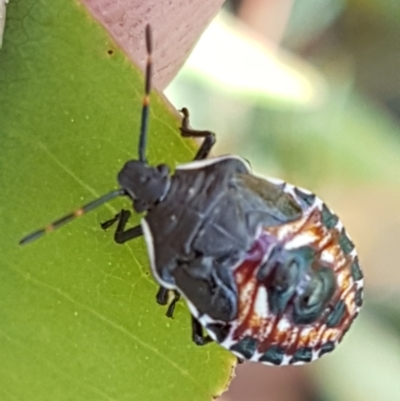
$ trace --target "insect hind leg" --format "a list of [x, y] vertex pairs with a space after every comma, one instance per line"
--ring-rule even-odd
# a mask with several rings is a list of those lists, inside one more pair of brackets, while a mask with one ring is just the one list
[[127, 210], [123, 209], [111, 219], [101, 224], [101, 226], [104, 230], [109, 228], [117, 222], [117, 226], [116, 230], [114, 234], [114, 239], [117, 244], [122, 244], [128, 241], [136, 238], [143, 235], [142, 227], [139, 225], [129, 229], [125, 230], [126, 225], [132, 213]]
[[187, 108], [182, 108], [181, 111], [183, 117], [180, 129], [182, 137], [205, 138], [194, 158], [194, 160], [202, 160], [208, 157], [209, 154], [216, 141], [214, 133], [210, 131], [206, 131], [194, 130], [190, 128], [189, 123], [189, 112]]
[[205, 336], [203, 333], [203, 329], [201, 325], [197, 319], [192, 316], [191, 317], [192, 336], [192, 340], [196, 345], [201, 346], [205, 345], [213, 341], [211, 337], [207, 335]]

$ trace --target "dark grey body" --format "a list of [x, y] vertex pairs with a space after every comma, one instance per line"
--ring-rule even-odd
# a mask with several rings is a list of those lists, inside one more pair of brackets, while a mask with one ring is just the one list
[[262, 228], [282, 224], [301, 217], [301, 210], [295, 201], [276, 185], [252, 175], [246, 163], [237, 157], [224, 157], [189, 164], [178, 168], [170, 180], [170, 185], [166, 194], [161, 201], [150, 208], [142, 223], [152, 263], [153, 272], [160, 284], [168, 288], [178, 289], [185, 297], [195, 305], [200, 314], [204, 313], [217, 320], [229, 321], [235, 318], [237, 311], [237, 289], [232, 277], [232, 270], [243, 258], [254, 242], [258, 230]]

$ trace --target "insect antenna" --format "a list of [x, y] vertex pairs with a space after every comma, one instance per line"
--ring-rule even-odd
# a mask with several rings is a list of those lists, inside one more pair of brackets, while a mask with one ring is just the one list
[[125, 191], [121, 188], [104, 195], [97, 199], [87, 204], [64, 216], [56, 220], [44, 227], [29, 234], [20, 240], [19, 244], [24, 245], [34, 241], [38, 239], [46, 234], [51, 232], [57, 229], [70, 222], [76, 218], [81, 216], [89, 212], [115, 198], [119, 196], [125, 195]]
[[145, 153], [147, 144], [147, 137], [150, 103], [151, 77], [152, 69], [152, 38], [151, 29], [149, 24], [147, 24], [145, 30], [147, 57], [145, 77], [145, 93], [143, 99], [141, 121], [140, 133], [139, 142], [139, 160], [145, 163], [147, 162]]
[[[19, 244], [24, 245], [34, 241], [40, 238], [46, 234], [55, 230], [70, 222], [76, 218], [81, 216], [108, 202], [116, 197], [126, 195], [125, 189], [120, 188], [120, 189], [110, 192], [70, 213], [58, 219], [44, 227], [29, 234], [20, 240]], [[145, 79], [145, 92], [143, 100], [140, 131], [139, 144], [139, 161], [146, 163], [146, 159], [145, 150], [146, 152], [149, 111], [151, 83], [151, 78], [152, 62], [151, 58], [152, 50], [152, 38], [150, 25], [146, 25], [145, 32], [147, 56]]]

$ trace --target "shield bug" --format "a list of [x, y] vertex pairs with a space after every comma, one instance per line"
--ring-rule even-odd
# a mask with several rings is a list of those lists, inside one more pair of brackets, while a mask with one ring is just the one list
[[158, 303], [167, 305], [170, 291], [175, 295], [167, 310], [167, 316], [172, 317], [175, 305], [182, 294], [192, 314], [192, 339], [198, 346], [214, 340], [240, 358], [275, 365], [298, 364], [309, 362], [333, 350], [348, 329], [361, 308], [363, 297], [363, 277], [354, 245], [338, 218], [320, 199], [310, 192], [279, 180], [262, 178], [253, 175], [247, 162], [239, 157], [231, 155], [207, 159], [215, 140], [214, 133], [190, 129], [188, 109], [182, 109], [183, 118], [180, 130], [183, 137], [203, 138], [203, 142], [192, 162], [178, 166], [173, 174], [165, 164], [153, 166], [146, 161], [146, 150], [151, 72], [151, 30], [146, 26], [147, 59], [143, 107], [137, 159], [126, 162], [117, 177], [120, 188], [103, 196], [23, 238], [20, 243], [26, 244], [117, 197], [126, 196], [132, 201], [134, 212], [145, 213], [139, 226], [126, 228], [131, 212], [123, 209], [115, 216], [101, 225], [104, 230], [116, 224], [114, 239], [120, 244], [143, 235], [145, 239], [153, 275], [160, 287], [156, 297]]

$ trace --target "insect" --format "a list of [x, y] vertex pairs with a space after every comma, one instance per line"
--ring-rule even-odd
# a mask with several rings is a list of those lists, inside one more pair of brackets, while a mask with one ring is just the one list
[[120, 188], [103, 196], [23, 238], [20, 243], [27, 244], [58, 228], [80, 216], [119, 196], [129, 197], [136, 213], [146, 213], [138, 226], [126, 228], [131, 212], [123, 209], [110, 220], [103, 223], [102, 228], [107, 229], [116, 224], [114, 239], [119, 245], [143, 235], [145, 239], [153, 275], [160, 287], [155, 299], [159, 304], [167, 305], [171, 290], [174, 296], [167, 309], [166, 315], [172, 318], [176, 303], [182, 295], [191, 311], [192, 340], [199, 345], [215, 341], [242, 359], [273, 365], [301, 364], [312, 361], [334, 349], [359, 313], [363, 299], [363, 277], [355, 248], [338, 217], [317, 197], [310, 192], [279, 180], [261, 178], [253, 175], [247, 162], [240, 157], [231, 155], [207, 159], [215, 140], [214, 133], [190, 129], [188, 109], [182, 109], [181, 135], [204, 139], [193, 161], [177, 167], [173, 174], [165, 163], [153, 167], [146, 161], [146, 147], [151, 81], [151, 60], [152, 44], [150, 27], [146, 26], [147, 58], [143, 106], [137, 160], [127, 161], [117, 176]]

